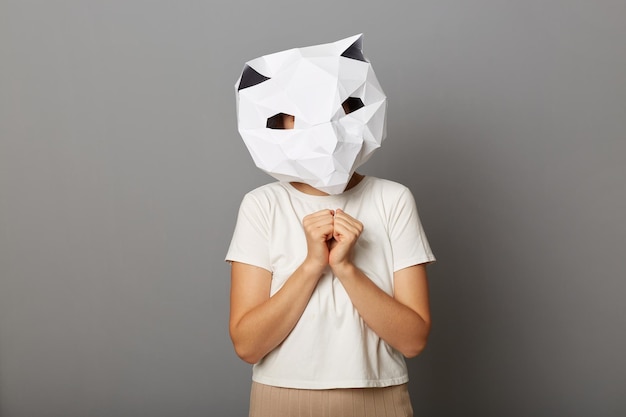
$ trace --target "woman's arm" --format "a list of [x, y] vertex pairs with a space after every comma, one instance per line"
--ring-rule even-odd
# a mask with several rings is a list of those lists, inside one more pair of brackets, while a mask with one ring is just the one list
[[307, 244], [307, 257], [300, 266], [287, 280], [280, 290], [270, 297], [271, 271], [244, 263], [232, 262], [231, 268], [230, 333], [236, 353], [240, 358], [249, 363], [256, 363], [285, 339], [299, 320], [328, 262], [329, 251], [327, 241], [332, 238], [333, 222], [333, 211], [324, 210], [305, 217], [303, 223]]
[[362, 224], [341, 210], [337, 210], [334, 225], [334, 239], [329, 256], [329, 263], [335, 275], [339, 278], [355, 307], [367, 325], [386, 342], [407, 357], [417, 356], [425, 347], [431, 325], [429, 305], [426, 266], [422, 264], [402, 269], [394, 273], [394, 296], [390, 296], [377, 286], [360, 270], [352, 263], [350, 254], [363, 229]]
[[429, 306], [426, 268], [424, 264], [420, 264], [405, 268], [394, 273], [394, 296], [391, 297], [370, 280], [365, 274], [353, 265], [347, 265], [335, 272], [346, 290], [353, 304], [367, 325], [380, 337], [407, 357], [415, 357], [425, 348], [431, 325]]
[[236, 353], [240, 358], [249, 363], [254, 364], [281, 343], [291, 331], [299, 319], [307, 304], [319, 278], [318, 272], [304, 264], [300, 266], [275, 295], [270, 298], [271, 273], [265, 269], [243, 263], [233, 262], [231, 272], [230, 333]]

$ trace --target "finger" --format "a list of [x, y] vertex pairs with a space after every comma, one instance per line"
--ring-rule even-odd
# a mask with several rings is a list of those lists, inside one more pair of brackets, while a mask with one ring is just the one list
[[334, 220], [335, 229], [336, 228], [341, 228], [342, 230], [351, 232], [356, 233], [360, 233], [362, 230], [362, 225], [358, 222], [357, 222], [342, 218], [337, 218], [337, 216]]
[[351, 230], [355, 232], [360, 234], [363, 230], [363, 226], [361, 222], [348, 215], [344, 212], [340, 212], [338, 211], [334, 218], [334, 222], [336, 226], [344, 226], [347, 230]]
[[305, 225], [310, 224], [314, 224], [320, 221], [331, 221], [331, 223], [333, 219], [333, 215], [331, 210], [326, 210], [314, 213], [308, 215], [303, 218], [302, 223]]
[[326, 209], [327, 210], [323, 210], [316, 212], [312, 213], [308, 215], [303, 218], [303, 223], [305, 222], [309, 222], [314, 221], [321, 218], [331, 218], [334, 216], [334, 212], [335, 211]]
[[304, 223], [306, 229], [311, 230], [315, 230], [321, 228], [325, 228], [329, 227], [332, 229], [334, 222], [333, 216], [326, 216], [328, 217], [323, 217], [312, 219]]
[[320, 226], [317, 230], [319, 231], [320, 235], [325, 237], [325, 240], [329, 240], [333, 238], [333, 234], [334, 228], [332, 224], [329, 224], [324, 226]]
[[327, 240], [331, 238], [333, 232], [334, 226], [333, 217], [328, 214], [327, 215], [310, 218], [303, 222], [304, 229], [306, 234], [310, 236], [323, 237]]
[[341, 209], [337, 209], [335, 212], [335, 218], [339, 218], [344, 219], [349, 222], [351, 223], [360, 224], [360, 222], [355, 218], [351, 216], [347, 213]]
[[356, 240], [360, 236], [360, 232], [358, 228], [352, 224], [346, 223], [340, 220], [335, 222], [333, 234], [334, 237], [339, 240], [344, 240], [351, 241]]

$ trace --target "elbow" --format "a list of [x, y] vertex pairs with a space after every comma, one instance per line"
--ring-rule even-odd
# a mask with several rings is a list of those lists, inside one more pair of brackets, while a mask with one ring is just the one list
[[423, 352], [427, 345], [428, 338], [430, 331], [430, 323], [427, 323], [426, 328], [421, 331], [416, 333], [414, 338], [407, 343], [403, 348], [398, 350], [407, 358], [413, 358], [417, 356]]
[[257, 363], [260, 359], [260, 358], [254, 355], [248, 354], [235, 349], [237, 355], [240, 359], [249, 364], [253, 365]]
[[248, 363], [253, 365], [260, 361], [262, 357], [257, 354], [250, 349], [245, 348], [242, 344], [233, 343], [234, 348], [235, 352], [240, 359]]
[[407, 358], [413, 358], [417, 356], [422, 353], [426, 346], [426, 339], [421, 340], [423, 341], [416, 342], [409, 345], [403, 348], [400, 352]]
[[255, 364], [261, 360], [262, 358], [250, 343], [246, 343], [245, 339], [237, 336], [235, 331], [232, 328], [230, 333], [231, 339], [236, 355], [242, 360], [250, 364]]

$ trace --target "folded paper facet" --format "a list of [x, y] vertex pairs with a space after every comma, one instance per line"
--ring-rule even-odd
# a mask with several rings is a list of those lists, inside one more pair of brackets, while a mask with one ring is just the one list
[[280, 181], [303, 182], [329, 194], [338, 194], [344, 191], [355, 169], [368, 160], [372, 153], [380, 147], [386, 135], [386, 97], [362, 51], [362, 35], [357, 35], [332, 43], [293, 49], [267, 55], [247, 62], [236, 84], [238, 129], [257, 166]]

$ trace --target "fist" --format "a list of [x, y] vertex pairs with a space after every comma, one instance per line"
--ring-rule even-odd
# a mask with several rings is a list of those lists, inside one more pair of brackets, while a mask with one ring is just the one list
[[303, 224], [307, 245], [307, 260], [316, 266], [322, 268], [328, 265], [329, 257], [329, 250], [328, 241], [333, 240], [334, 224], [334, 218], [335, 212], [331, 210], [323, 210], [307, 215], [303, 220]]
[[337, 266], [343, 266], [351, 262], [350, 256], [353, 248], [361, 234], [363, 230], [363, 224], [340, 209], [337, 209], [334, 216], [332, 237], [333, 239], [329, 245], [330, 249], [329, 256], [329, 265], [333, 268]]

